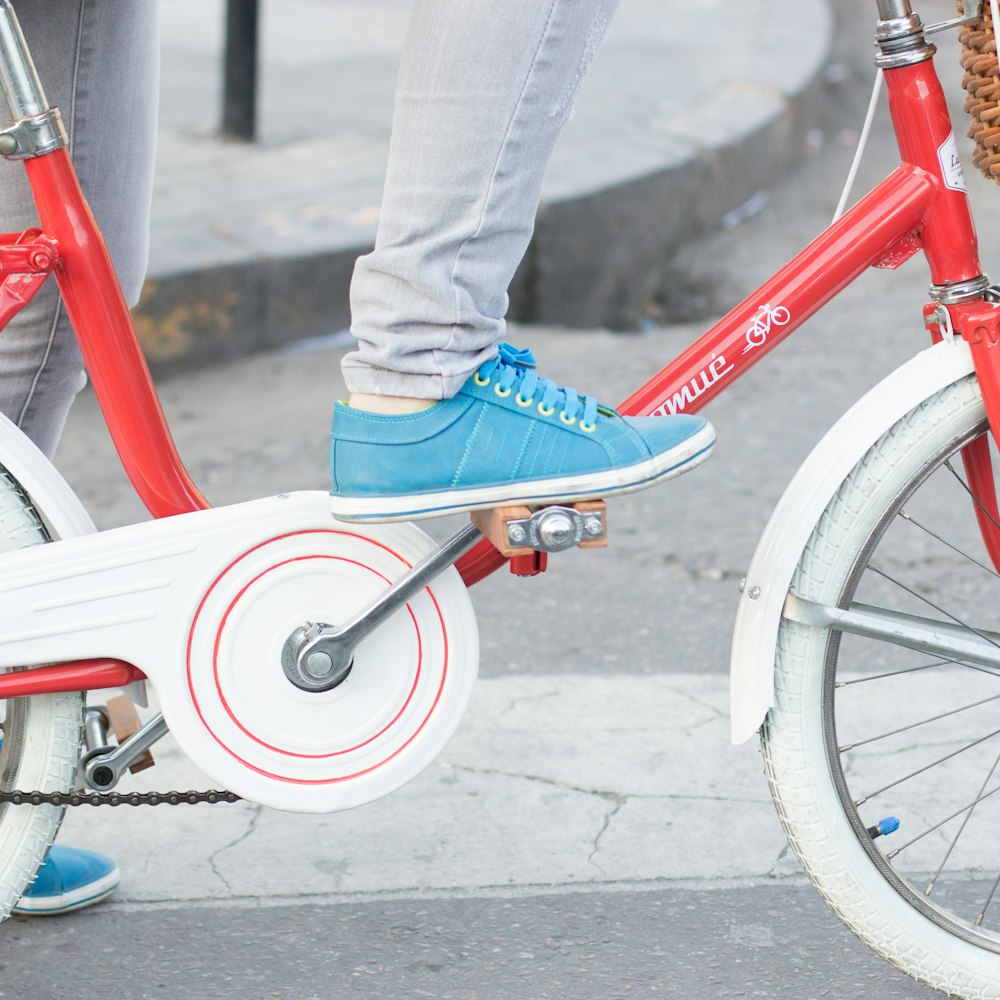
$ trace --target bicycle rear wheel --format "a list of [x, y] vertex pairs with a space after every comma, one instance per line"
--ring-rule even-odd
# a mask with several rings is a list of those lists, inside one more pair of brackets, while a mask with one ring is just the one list
[[[0, 745], [0, 786], [4, 791], [19, 790], [65, 791], [72, 788], [79, 759], [83, 698], [80, 692], [0, 700], [0, 714], [3, 739]], [[0, 920], [5, 919], [34, 876], [57, 832], [64, 810], [59, 807], [0, 804]], [[49, 541], [49, 536], [37, 512], [16, 481], [0, 466], [0, 553]]]
[[924, 622], [915, 626], [921, 637], [940, 632], [972, 638], [986, 648], [984, 656], [931, 653], [925, 638], [923, 651], [878, 639], [784, 619], [780, 627], [776, 671], [776, 703], [762, 730], [764, 756], [772, 794], [790, 842], [807, 873], [841, 919], [874, 950], [912, 976], [953, 996], [1000, 999], [1000, 840], [1000, 672], [1000, 655], [991, 666], [992, 648], [1000, 654], [1000, 580], [983, 549], [958, 452], [987, 430], [976, 378], [968, 377], [932, 396], [887, 431], [854, 468], [820, 518], [800, 558], [790, 593], [821, 606], [871, 612], [884, 623], [886, 609]]

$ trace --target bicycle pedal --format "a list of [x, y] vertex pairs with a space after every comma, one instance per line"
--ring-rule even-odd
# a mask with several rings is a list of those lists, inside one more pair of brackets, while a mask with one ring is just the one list
[[504, 556], [509, 558], [529, 555], [535, 552], [558, 552], [574, 547], [585, 548], [599, 548], [607, 546], [607, 523], [606, 504], [603, 500], [581, 501], [571, 505], [554, 505], [536, 508], [524, 506], [506, 506], [470, 512], [474, 524]]
[[[140, 729], [142, 724], [133, 702], [126, 695], [119, 695], [109, 700], [106, 706], [107, 713], [111, 727], [120, 746]], [[152, 752], [148, 749], [129, 766], [129, 771], [134, 774], [154, 766], [155, 762]]]

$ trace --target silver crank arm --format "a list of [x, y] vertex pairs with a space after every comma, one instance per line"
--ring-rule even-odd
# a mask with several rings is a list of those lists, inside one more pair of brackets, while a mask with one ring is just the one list
[[475, 525], [470, 524], [439, 546], [380, 596], [377, 600], [346, 623], [336, 627], [319, 623], [306, 623], [295, 630], [286, 642], [282, 657], [282, 665], [287, 678], [300, 689], [315, 692], [330, 690], [344, 681], [350, 671], [356, 647], [370, 633], [481, 540], [485, 537]]
[[83, 773], [86, 784], [95, 790], [104, 791], [114, 787], [131, 764], [139, 758], [169, 731], [162, 715], [157, 715], [119, 746], [109, 750], [100, 749], [87, 757], [84, 762]]

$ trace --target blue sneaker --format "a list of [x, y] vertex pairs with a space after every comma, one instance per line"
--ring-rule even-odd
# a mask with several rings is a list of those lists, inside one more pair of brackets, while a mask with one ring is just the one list
[[611, 496], [643, 489], [693, 468], [708, 456], [715, 441], [714, 429], [704, 418], [692, 416], [625, 418], [591, 398], [537, 376], [532, 353], [501, 343], [498, 357], [482, 366], [453, 397], [413, 414], [390, 416], [352, 409], [341, 402], [335, 406], [331, 450], [332, 481], [331, 506], [335, 517], [351, 521], [388, 521], [420, 518], [509, 504], [542, 505]]
[[12, 910], [16, 914], [34, 916], [58, 915], [96, 904], [111, 895], [119, 884], [119, 871], [114, 862], [99, 853], [53, 845], [39, 870], [35, 880]]

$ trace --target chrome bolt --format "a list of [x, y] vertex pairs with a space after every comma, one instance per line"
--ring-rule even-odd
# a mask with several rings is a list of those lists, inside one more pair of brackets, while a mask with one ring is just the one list
[[301, 638], [304, 640], [308, 641], [318, 636], [322, 631], [322, 626], [317, 623], [308, 623], [304, 628]]
[[561, 511], [551, 511], [538, 523], [538, 531], [539, 537], [545, 547], [552, 552], [568, 547], [574, 543], [575, 525], [571, 517]]
[[518, 544], [524, 542], [527, 538], [527, 532], [523, 526], [519, 524], [508, 524], [508, 539], [511, 543]]
[[745, 591], [747, 583], [746, 576], [740, 579], [738, 586], [739, 592], [742, 593]]
[[748, 597], [752, 600], [756, 600], [760, 597], [761, 593], [761, 587], [754, 585], [748, 592]]
[[306, 670], [311, 676], [319, 678], [325, 677], [331, 673], [333, 669], [333, 660], [327, 653], [320, 651], [315, 651], [309, 655], [305, 663]]
[[603, 533], [603, 528], [601, 518], [597, 516], [592, 516], [585, 519], [584, 524], [584, 530], [589, 536], [598, 537]]

